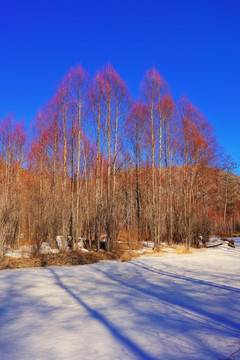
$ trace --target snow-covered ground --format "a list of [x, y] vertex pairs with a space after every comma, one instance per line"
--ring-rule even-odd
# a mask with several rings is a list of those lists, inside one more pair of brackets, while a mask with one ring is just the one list
[[61, 359], [95, 360], [140, 359], [152, 360], [157, 359], [192, 359], [225, 359], [240, 346], [240, 242], [238, 238], [236, 249], [231, 248], [225, 245], [188, 255], [167, 254], [160, 257], [143, 256], [127, 263], [107, 262], [81, 266], [60, 268], [41, 268], [0, 271], [0, 359], [8, 360]]
[[[21, 258], [23, 257], [27, 258], [33, 253], [33, 249], [34, 250], [32, 245], [24, 245], [26, 246], [21, 246], [21, 247], [17, 249], [12, 249], [9, 245], [5, 250], [5, 257], [17, 258]], [[58, 253], [59, 251], [58, 249], [52, 248], [45, 242], [43, 242], [40, 247], [39, 252], [41, 254], [49, 254]]]

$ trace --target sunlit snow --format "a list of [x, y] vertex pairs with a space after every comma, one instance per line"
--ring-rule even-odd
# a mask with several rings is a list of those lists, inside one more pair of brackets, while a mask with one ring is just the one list
[[224, 245], [187, 255], [167, 254], [160, 257], [141, 257], [127, 263], [113, 262], [103, 262], [85, 266], [5, 270], [0, 272], [0, 359], [11, 360], [54, 359], [92, 359], [96, 360], [139, 359], [183, 359], [226, 359], [232, 352], [240, 348], [240, 243], [238, 239], [236, 249]]

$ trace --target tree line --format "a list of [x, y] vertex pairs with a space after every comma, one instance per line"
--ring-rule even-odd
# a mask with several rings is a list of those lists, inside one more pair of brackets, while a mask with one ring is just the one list
[[214, 135], [213, 129], [203, 114], [183, 95], [176, 104], [167, 83], [154, 67], [146, 72], [140, 87], [140, 94], [137, 100], [133, 100], [126, 84], [112, 66], [105, 67], [92, 78], [80, 65], [69, 70], [61, 81], [54, 95], [38, 112], [32, 124], [33, 136], [26, 131], [23, 121], [17, 121], [12, 113], [0, 120], [0, 256], [6, 243], [20, 243], [22, 236], [38, 246], [48, 239], [53, 239], [58, 235], [71, 238], [73, 245], [79, 237], [86, 237], [98, 250], [101, 237], [106, 236], [107, 250], [111, 251], [116, 241], [125, 235], [126, 242], [151, 240], [157, 248], [162, 241], [183, 243], [187, 246], [197, 246], [200, 236], [206, 240], [211, 233], [231, 233], [240, 230], [240, 202], [238, 177], [233, 175], [234, 165], [231, 159], [221, 152]]

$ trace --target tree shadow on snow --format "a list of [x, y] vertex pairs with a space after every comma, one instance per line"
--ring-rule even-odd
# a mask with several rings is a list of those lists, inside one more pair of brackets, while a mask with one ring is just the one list
[[140, 262], [136, 263], [130, 263], [135, 266], [137, 266], [144, 270], [158, 274], [164, 276], [170, 277], [176, 279], [182, 280], [189, 281], [195, 284], [203, 285], [213, 287], [218, 289], [225, 290], [238, 293], [240, 294], [240, 289], [230, 286], [224, 285], [220, 285], [213, 283], [209, 281], [196, 279], [183, 275], [173, 274], [166, 271], [158, 270], [151, 266], [146, 266], [142, 263]]
[[122, 334], [119, 329], [118, 329], [105, 317], [98, 311], [95, 310], [88, 306], [85, 302], [63, 283], [60, 277], [53, 268], [47, 268], [56, 279], [56, 284], [60, 287], [80, 305], [88, 312], [90, 316], [100, 322], [109, 331], [111, 335], [126, 347], [140, 359], [147, 360], [157, 360], [156, 358], [147, 353], [131, 340]]
[[[184, 293], [184, 291], [179, 292], [180, 288], [171, 289], [170, 287], [163, 286], [150, 283], [145, 279], [142, 273], [139, 273], [141, 287], [135, 283], [130, 283], [120, 278], [106, 272], [101, 269], [97, 269], [102, 273], [111, 280], [121, 285], [126, 288], [130, 289], [131, 293], [135, 291], [137, 293], [146, 295], [147, 297], [154, 298], [158, 300], [167, 305], [173, 305], [180, 312], [187, 315], [193, 316], [200, 321], [209, 325], [215, 328], [223, 331], [227, 331], [233, 335], [239, 337], [240, 333], [239, 323], [231, 321], [231, 320], [221, 316], [220, 314], [215, 314], [207, 310], [196, 305], [194, 299], [189, 295]], [[175, 295], [174, 297], [170, 290], [174, 290]], [[131, 265], [136, 265], [135, 263], [131, 263]], [[178, 278], [178, 275], [175, 277]]]

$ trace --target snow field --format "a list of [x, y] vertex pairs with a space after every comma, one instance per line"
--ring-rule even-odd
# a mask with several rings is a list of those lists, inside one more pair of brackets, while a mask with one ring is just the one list
[[160, 257], [143, 256], [127, 263], [105, 262], [89, 265], [71, 267], [6, 270], [0, 272], [0, 359], [8, 360], [59, 359], [98, 359], [103, 360], [144, 359], [148, 360], [159, 359], [180, 359], [184, 360], [205, 359], [224, 359], [240, 346], [240, 243], [237, 239], [237, 246], [234, 250], [226, 245], [187, 255], [166, 254]]

